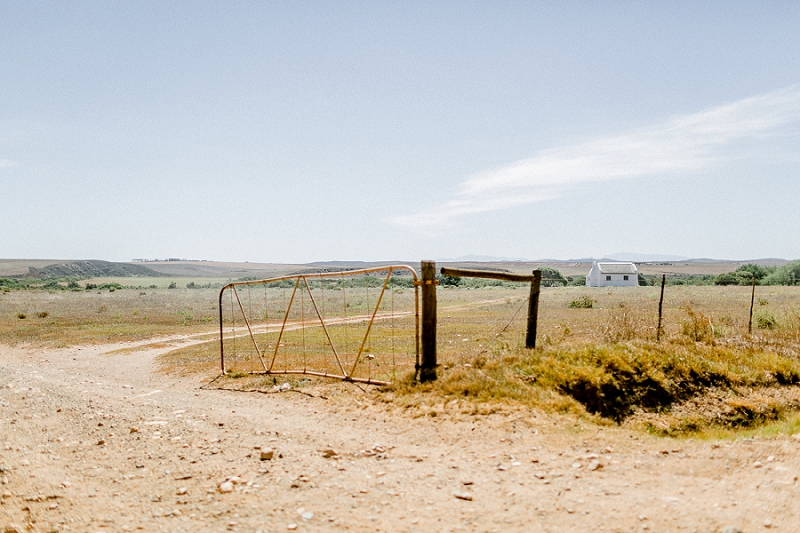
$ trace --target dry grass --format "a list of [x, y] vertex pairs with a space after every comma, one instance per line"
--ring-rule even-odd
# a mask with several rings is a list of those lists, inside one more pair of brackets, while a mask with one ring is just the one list
[[[379, 392], [380, 399], [411, 408], [414, 413], [435, 414], [455, 399], [476, 414], [503, 408], [534, 408], [641, 426], [664, 435], [698, 434], [723, 435], [728, 431], [796, 431], [800, 364], [800, 287], [758, 287], [752, 334], [747, 333], [750, 292], [749, 287], [668, 287], [665, 298], [662, 342], [656, 343], [658, 287], [596, 289], [573, 287], [544, 289], [541, 296], [537, 350], [523, 348], [527, 289], [523, 288], [439, 289], [438, 334], [439, 379], [431, 384], [413, 385], [413, 319], [408, 315], [389, 328], [385, 321], [374, 329], [364, 350], [377, 356], [363, 372], [394, 381], [394, 385]], [[60, 346], [155, 338], [180, 333], [213, 332], [217, 327], [217, 290], [126, 289], [114, 292], [14, 291], [0, 295], [0, 342]], [[279, 352], [288, 354], [281, 364], [334, 367], [324, 334], [319, 327], [292, 330], [283, 340]], [[219, 373], [219, 344], [212, 334], [207, 342], [182, 348], [159, 358], [164, 372], [197, 373], [211, 378]], [[233, 371], [257, 370], [262, 366], [249, 350], [249, 337], [225, 338]], [[346, 348], [341, 350], [342, 359], [351, 364], [364, 326], [355, 322], [330, 328], [329, 334]], [[227, 379], [227, 386], [272, 387], [273, 378]], [[412, 291], [396, 289], [394, 303], [398, 312], [409, 311]], [[266, 354], [273, 354], [275, 340], [261, 330], [255, 338]], [[354, 294], [348, 313], [361, 314], [369, 307]], [[592, 308], [570, 308], [570, 302], [584, 298], [593, 300]], [[331, 302], [324, 312], [332, 317], [341, 312]], [[254, 315], [277, 312], [267, 306], [253, 311]], [[380, 358], [390, 353], [394, 341], [395, 361]], [[303, 378], [277, 379], [302, 385]], [[239, 321], [237, 333], [245, 333]]]
[[[8, 344], [24, 343], [43, 346], [66, 346], [140, 340], [178, 333], [194, 333], [214, 329], [217, 323], [216, 289], [189, 290], [185, 289], [127, 289], [112, 291], [55, 291], [15, 290], [0, 295], [0, 342]], [[24, 320], [17, 317], [25, 314]]]

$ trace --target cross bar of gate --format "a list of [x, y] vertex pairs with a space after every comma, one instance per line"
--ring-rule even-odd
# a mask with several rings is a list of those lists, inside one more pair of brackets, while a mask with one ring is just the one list
[[542, 274], [542, 270], [534, 270], [531, 275], [524, 275], [500, 272], [485, 271], [454, 268], [442, 267], [440, 272], [443, 275], [454, 277], [472, 277], [517, 282], [531, 282], [530, 290], [526, 339], [526, 348], [536, 348], [536, 336], [538, 316], [538, 307]]
[[[409, 271], [412, 277], [415, 294], [414, 300], [416, 367], [420, 367], [420, 332], [418, 280], [416, 272], [412, 267], [405, 265], [391, 265], [387, 266], [347, 271], [288, 275], [261, 280], [252, 280], [228, 283], [219, 292], [220, 345], [220, 359], [221, 371], [225, 375], [223, 311], [222, 303], [223, 295], [226, 290], [231, 290], [235, 297], [248, 331], [251, 340], [264, 370], [264, 374], [303, 374], [369, 384], [388, 385], [388, 381], [356, 377], [354, 374], [360, 362], [368, 338], [390, 279], [395, 270]], [[365, 275], [374, 272], [387, 272], [374, 309], [370, 315], [365, 334], [361, 342], [352, 367], [349, 372], [345, 369], [330, 335], [323, 316], [320, 312], [308, 283], [308, 279], [317, 279]], [[320, 324], [338, 365], [341, 375], [304, 369], [278, 370], [274, 369], [282, 337], [286, 330], [289, 314], [301, 282], [311, 301]], [[236, 287], [279, 282], [287, 280], [295, 281], [290, 299], [283, 319], [269, 367], [265, 363], [264, 358], [266, 347], [262, 350], [259, 346]]]

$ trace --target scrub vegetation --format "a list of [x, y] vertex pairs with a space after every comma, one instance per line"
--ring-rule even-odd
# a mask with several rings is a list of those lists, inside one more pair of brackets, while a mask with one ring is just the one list
[[[542, 289], [536, 350], [523, 348], [528, 285], [457, 279], [440, 280], [438, 322], [438, 381], [422, 385], [413, 383], [413, 357], [398, 358], [394, 384], [377, 391], [377, 399], [410, 409], [413, 414], [434, 416], [455, 399], [477, 414], [510, 408], [532, 408], [586, 417], [599, 423], [639, 425], [659, 434], [677, 435], [794, 425], [800, 396], [800, 286], [757, 285], [751, 335], [747, 333], [751, 291], [748, 285], [669, 286], [665, 295], [662, 339], [656, 342], [659, 287], [591, 288], [559, 285]], [[82, 280], [77, 288], [58, 280], [58, 288], [12, 280], [0, 283], [0, 343], [58, 347], [149, 340], [154, 347], [171, 335], [191, 335], [195, 343], [160, 356], [162, 371], [215, 378], [219, 371], [217, 288], [225, 280], [180, 280], [175, 289], [166, 289], [172, 281], [162, 278], [158, 283], [128, 277], [125, 286], [117, 280]], [[223, 379], [227, 387], [262, 388], [275, 386], [275, 378], [254, 378], [241, 374]], [[401, 279], [391, 285], [398, 302], [412, 302], [413, 289]], [[376, 327], [370, 346], [387, 345], [388, 327]], [[356, 285], [346, 287], [357, 305]], [[280, 379], [301, 387], [305, 379]], [[307, 328], [308, 340], [322, 335]], [[765, 281], [781, 270], [777, 269], [762, 276]]]

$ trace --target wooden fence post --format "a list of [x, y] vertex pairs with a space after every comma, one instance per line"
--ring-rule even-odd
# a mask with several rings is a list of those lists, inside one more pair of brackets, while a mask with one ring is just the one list
[[534, 270], [532, 273], [535, 278], [531, 282], [529, 300], [528, 316], [526, 340], [526, 348], [536, 348], [536, 339], [538, 316], [538, 309], [542, 272], [541, 270]]
[[658, 311], [657, 341], [660, 342], [660, 339], [662, 327], [662, 315], [664, 292], [666, 275], [662, 273], [662, 277], [661, 290]]
[[421, 261], [422, 303], [421, 346], [421, 362], [419, 372], [419, 381], [423, 382], [432, 381], [437, 378], [436, 373], [437, 362], [436, 353], [437, 305], [436, 294], [436, 269], [434, 261]]

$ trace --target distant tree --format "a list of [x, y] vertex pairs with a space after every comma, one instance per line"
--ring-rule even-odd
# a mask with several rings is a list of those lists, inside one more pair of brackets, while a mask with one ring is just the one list
[[551, 267], [541, 267], [542, 275], [542, 280], [541, 285], [545, 287], [566, 286], [570, 281], [562, 275], [559, 270]]
[[770, 285], [800, 285], [800, 261], [792, 261], [777, 269], [768, 275], [763, 280], [763, 284]]

